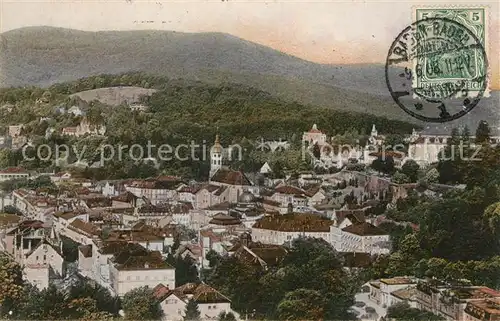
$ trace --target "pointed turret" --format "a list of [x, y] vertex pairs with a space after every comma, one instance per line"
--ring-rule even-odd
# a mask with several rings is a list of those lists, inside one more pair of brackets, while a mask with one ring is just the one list
[[222, 145], [220, 143], [220, 139], [218, 134], [216, 134], [215, 140], [214, 144], [212, 148], [212, 152], [216, 152], [221, 153], [222, 151]]
[[371, 136], [374, 137], [378, 136], [378, 133], [376, 129], [375, 124], [373, 124], [371, 132]]

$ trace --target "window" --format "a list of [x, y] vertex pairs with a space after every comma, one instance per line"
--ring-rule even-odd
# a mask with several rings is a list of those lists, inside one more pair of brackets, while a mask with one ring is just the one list
[[211, 306], [208, 306], [209, 311], [211, 308]]
[[36, 261], [40, 260], [39, 259], [38, 255], [37, 257], [36, 255]]
[[127, 280], [130, 280], [132, 278], [129, 276], [127, 276]]
[[43, 258], [44, 261], [46, 261], [46, 255], [44, 255]]
[[136, 276], [136, 280], [140, 280], [140, 276]]

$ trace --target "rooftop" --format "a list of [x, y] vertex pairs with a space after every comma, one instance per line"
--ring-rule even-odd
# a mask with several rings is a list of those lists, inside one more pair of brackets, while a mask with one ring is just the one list
[[497, 298], [493, 299], [488, 299], [477, 301], [473, 301], [468, 303], [465, 309], [465, 313], [473, 316], [478, 319], [483, 320], [500, 320], [500, 299]]
[[257, 228], [271, 230], [286, 232], [330, 232], [330, 226], [334, 223], [331, 220], [314, 214], [304, 213], [291, 213], [293, 214], [279, 215], [272, 215], [266, 216], [260, 219], [254, 224], [253, 228]]
[[[174, 294], [178, 297], [184, 300], [191, 298], [198, 303], [227, 303], [231, 302], [229, 299], [218, 291], [206, 284], [202, 283], [187, 283], [176, 288], [166, 295], [167, 296], [163, 295], [165, 299], [169, 294]], [[157, 293], [161, 295], [161, 294], [165, 292], [165, 289], [157, 289]]]
[[241, 171], [234, 171], [229, 169], [221, 168], [215, 173], [211, 179], [211, 181], [225, 184], [232, 185], [248, 186], [252, 185], [252, 184], [245, 174]]
[[160, 269], [173, 269], [163, 258], [159, 251], [150, 251], [146, 249], [140, 245], [135, 243], [127, 243], [125, 247], [115, 254], [111, 260], [115, 265], [116, 269], [121, 270], [137, 270]]
[[78, 232], [82, 232], [89, 236], [98, 236], [100, 233], [100, 229], [96, 226], [91, 223], [83, 221], [83, 220], [77, 218], [69, 224], [68, 228], [72, 229]]
[[389, 285], [395, 285], [412, 284], [416, 284], [416, 280], [413, 279], [408, 277], [395, 277], [393, 278], [388, 278], [380, 279], [380, 282]]
[[0, 174], [27, 174], [27, 172], [25, 169], [18, 167], [9, 167], [11, 168], [7, 168], [0, 170]]
[[352, 222], [355, 223], [342, 229], [342, 231], [361, 236], [370, 236], [383, 235], [387, 235], [388, 233], [377, 227], [367, 222], [360, 223], [356, 223]]
[[241, 224], [241, 220], [239, 219], [223, 213], [217, 213], [209, 222], [209, 224], [220, 225], [237, 225]]

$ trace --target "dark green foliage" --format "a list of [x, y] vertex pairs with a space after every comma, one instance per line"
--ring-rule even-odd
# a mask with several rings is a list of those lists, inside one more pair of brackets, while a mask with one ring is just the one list
[[224, 311], [219, 314], [218, 319], [220, 321], [236, 321], [236, 319], [235, 315], [231, 312], [226, 312]]
[[483, 120], [478, 125], [476, 132], [475, 143], [480, 144], [489, 143], [490, 136], [491, 132], [491, 130], [487, 122]]
[[200, 313], [198, 305], [194, 300], [189, 300], [187, 304], [184, 312], [185, 312], [184, 320], [187, 321], [195, 321], [200, 320]]
[[159, 320], [161, 317], [163, 312], [162, 311], [159, 303], [154, 296], [151, 288], [145, 287], [140, 287], [127, 292], [124, 296], [122, 300], [122, 307], [124, 311], [126, 319], [133, 320]]
[[375, 170], [381, 173], [390, 174], [394, 173], [395, 169], [394, 165], [394, 161], [393, 157], [387, 155], [383, 155], [378, 157], [372, 162], [371, 167]]
[[80, 244], [67, 237], [63, 236], [61, 236], [62, 242], [62, 253], [65, 261], [68, 262], [74, 262], [79, 259], [78, 258], [78, 248]]
[[119, 307], [119, 301], [117, 297], [113, 297], [109, 291], [109, 290], [92, 280], [88, 279], [81, 281], [70, 289], [69, 295], [69, 299], [72, 300], [86, 298], [90, 298], [94, 300], [98, 311], [104, 311], [114, 315], [118, 315]]
[[313, 146], [313, 150], [312, 151], [313, 155], [316, 159], [320, 159], [321, 155], [321, 150], [319, 145], [317, 144], [319, 143], [315, 143]]
[[357, 280], [342, 269], [342, 261], [329, 243], [319, 239], [302, 238], [293, 241], [290, 251], [278, 267], [272, 267], [266, 271], [259, 266], [246, 264], [233, 257], [224, 257], [220, 263], [214, 268], [208, 279], [208, 283], [229, 297], [232, 301], [232, 307], [242, 315], [246, 314], [253, 317], [275, 319], [286, 316], [289, 320], [302, 318], [311, 319], [350, 319], [351, 317], [347, 310], [354, 302], [354, 294], [359, 284]]
[[9, 214], [23, 215], [22, 214], [22, 212], [16, 207], [11, 205], [7, 205], [3, 208], [2, 212]]
[[432, 321], [443, 320], [445, 319], [432, 313], [427, 311], [423, 311], [415, 308], [410, 307], [407, 302], [402, 302], [394, 305], [388, 308], [386, 318], [385, 316], [384, 320], [419, 321]]
[[16, 179], [4, 181], [0, 183], [0, 189], [8, 193], [12, 192], [14, 190], [24, 188], [33, 190], [38, 189], [45, 189], [49, 192], [54, 193], [57, 189], [55, 185], [51, 181], [49, 176], [40, 176], [34, 179]]
[[198, 272], [194, 260], [188, 256], [183, 259], [182, 257], [178, 256], [174, 263], [175, 271], [175, 279], [176, 287], [180, 286], [187, 283], [196, 283], [200, 281], [199, 279]]
[[[327, 133], [344, 133], [355, 128], [365, 132], [374, 124], [386, 133], [403, 133], [411, 130], [412, 124], [364, 114], [345, 112], [286, 102], [258, 89], [234, 84], [209, 85], [204, 83], [180, 80], [174, 80], [138, 73], [118, 75], [103, 75], [82, 79], [74, 82], [54, 85], [50, 89], [50, 103], [33, 109], [34, 101], [43, 96], [44, 90], [34, 88], [0, 90], [0, 101], [15, 101], [27, 109], [0, 117], [0, 127], [21, 123], [26, 124], [27, 135], [34, 138], [36, 144], [79, 146], [88, 145], [83, 158], [90, 163], [100, 159], [100, 147], [105, 144], [118, 145], [140, 144], [148, 151], [147, 142], [151, 142], [151, 156], [158, 157], [158, 146], [165, 144], [176, 146], [193, 142], [200, 145], [205, 141], [210, 148], [218, 126], [223, 145], [238, 144], [243, 147], [241, 159], [232, 160], [230, 166], [247, 171], [257, 171], [265, 160], [270, 160], [276, 177], [283, 176], [285, 169], [299, 169], [309, 170], [309, 162], [300, 162], [302, 153], [299, 139], [294, 138], [297, 133], [309, 129], [312, 123], [316, 123]], [[58, 134], [65, 126], [76, 126], [81, 120], [77, 117], [54, 113], [55, 107], [61, 105], [68, 107], [76, 103], [66, 95], [85, 90], [109, 86], [132, 85], [142, 86], [146, 84], [160, 90], [144, 101], [151, 107], [150, 113], [135, 113], [125, 106], [106, 106], [98, 102], [89, 103], [77, 101], [87, 112], [87, 118], [94, 124], [105, 123], [108, 135], [105, 139], [93, 137], [62, 137]], [[161, 173], [180, 175], [188, 179], [206, 179], [209, 170], [208, 155], [203, 155], [201, 147], [195, 153], [196, 160], [186, 151], [187, 160], [174, 159], [162, 162], [157, 169], [151, 164], [137, 163], [130, 158], [129, 151], [125, 150], [120, 161], [106, 161], [103, 168], [86, 169], [79, 172], [83, 177], [97, 179], [147, 178]], [[257, 151], [253, 148], [254, 142], [259, 137], [288, 139], [292, 144], [291, 151], [275, 153], [272, 160], [264, 153]], [[32, 161], [25, 160], [19, 151], [0, 154], [0, 164], [20, 165], [29, 169], [49, 168], [53, 166], [52, 160], [42, 161], [38, 158]], [[40, 135], [48, 124], [39, 125], [38, 118], [42, 116], [51, 116], [57, 133], [46, 139]], [[73, 150], [69, 153], [68, 163], [74, 162], [77, 156]], [[28, 148], [28, 156], [34, 156], [35, 149]], [[276, 155], [283, 169], [276, 163]]]
[[407, 176], [409, 178], [412, 183], [417, 181], [419, 173], [420, 167], [414, 160], [407, 160], [403, 165], [401, 169], [401, 172]]
[[52, 285], [41, 291], [34, 286], [28, 283], [24, 284], [23, 294], [20, 300], [16, 301], [11, 310], [13, 311], [12, 318], [23, 320], [49, 320], [76, 319], [87, 320], [98, 319], [107, 320], [118, 314], [118, 298], [112, 297], [108, 290], [98, 285], [93, 281], [86, 280], [79, 282], [68, 290], [68, 292], [63, 292]]
[[213, 268], [214, 267], [218, 265], [221, 262], [222, 258], [218, 253], [213, 250], [211, 250], [207, 253], [206, 258], [209, 262], [209, 267]]

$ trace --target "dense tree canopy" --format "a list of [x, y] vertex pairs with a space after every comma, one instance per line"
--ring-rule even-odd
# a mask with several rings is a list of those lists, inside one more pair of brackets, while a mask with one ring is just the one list
[[261, 318], [296, 320], [301, 319], [348, 319], [352, 317], [348, 311], [349, 307], [354, 303], [354, 295], [359, 285], [359, 279], [342, 269], [342, 260], [331, 246], [323, 240], [317, 239], [302, 238], [294, 241], [288, 254], [280, 265], [266, 271], [259, 267], [243, 263], [233, 257], [223, 257], [208, 277], [208, 282], [223, 293], [229, 296], [232, 301], [232, 307], [241, 314]]
[[130, 320], [159, 320], [163, 313], [159, 304], [158, 300], [154, 297], [152, 289], [145, 287], [139, 287], [141, 288], [136, 288], [130, 291], [125, 294], [122, 300], [122, 307], [124, 311], [126, 318]]

